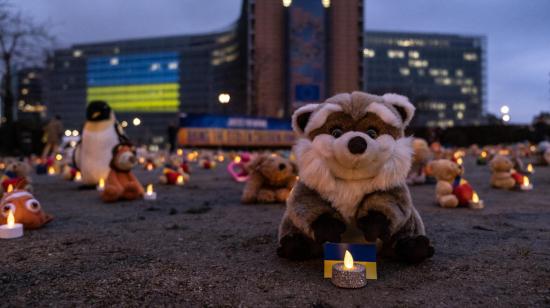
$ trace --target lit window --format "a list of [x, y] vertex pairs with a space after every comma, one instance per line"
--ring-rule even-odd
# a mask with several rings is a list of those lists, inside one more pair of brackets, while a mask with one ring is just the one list
[[410, 75], [410, 69], [405, 67], [401, 67], [403, 68], [400, 68], [400, 74], [404, 76], [406, 76]]
[[152, 65], [151, 63], [150, 69], [151, 71], [155, 71], [160, 70], [160, 64], [158, 63], [153, 63]]
[[419, 57], [419, 52], [417, 51], [412, 50], [408, 52], [409, 58], [411, 58], [418, 59]]
[[375, 51], [371, 49], [365, 48], [363, 50], [363, 56], [366, 58], [373, 58], [375, 55]]
[[27, 90], [29, 89], [23, 88], [21, 91], [22, 95], [27, 95], [29, 91]]
[[477, 58], [477, 54], [473, 53], [464, 53], [463, 56], [464, 60], [469, 61], [477, 61], [478, 57]]
[[73, 55], [76, 59], [77, 58], [82, 56], [82, 50], [79, 50], [77, 49], [73, 51]]
[[115, 66], [119, 64], [119, 59], [116, 57], [114, 57], [110, 59], [110, 65]]
[[388, 50], [387, 53], [388, 57], [391, 58], [404, 58], [405, 55], [403, 51], [401, 50]]
[[455, 72], [455, 75], [458, 77], [463, 77], [463, 70], [459, 69], [458, 68]]
[[426, 60], [409, 60], [409, 66], [411, 67], [415, 67], [419, 68], [422, 67], [427, 67], [428, 65], [428, 61]]
[[463, 120], [462, 119], [464, 118], [464, 114], [462, 112], [458, 112], [457, 115], [457, 119]]
[[168, 67], [170, 70], [174, 70], [178, 69], [178, 62], [176, 61], [172, 61], [174, 62], [170, 62], [168, 65]]

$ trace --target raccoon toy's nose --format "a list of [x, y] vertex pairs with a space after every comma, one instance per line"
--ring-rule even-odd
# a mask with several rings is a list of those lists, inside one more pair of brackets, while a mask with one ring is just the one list
[[282, 163], [280, 164], [279, 164], [278, 168], [280, 169], [278, 170], [282, 170], [281, 171], [285, 169], [286, 167], [286, 165]]
[[364, 153], [367, 147], [367, 143], [364, 138], [357, 136], [348, 141], [348, 147], [349, 151], [353, 154], [360, 154]]

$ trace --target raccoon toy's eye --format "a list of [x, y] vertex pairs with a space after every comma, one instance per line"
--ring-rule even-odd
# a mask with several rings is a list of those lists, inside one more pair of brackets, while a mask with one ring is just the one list
[[335, 138], [339, 138], [343, 133], [343, 132], [339, 127], [335, 127], [330, 129], [330, 134]]
[[36, 200], [34, 199], [30, 199], [25, 202], [25, 205], [29, 211], [34, 212], [39, 212], [41, 208], [41, 207], [40, 203]]
[[14, 214], [16, 209], [15, 205], [10, 203], [9, 203], [2, 206], [1, 211], [2, 216], [7, 217], [10, 211]]
[[366, 134], [372, 138], [372, 139], [376, 139], [378, 136], [378, 132], [374, 129], [368, 129], [366, 132]]

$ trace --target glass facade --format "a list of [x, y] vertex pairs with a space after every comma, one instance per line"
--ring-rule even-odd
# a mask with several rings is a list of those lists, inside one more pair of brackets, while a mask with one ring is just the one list
[[367, 31], [365, 35], [365, 46], [363, 52], [365, 72], [365, 90], [375, 94], [394, 92], [408, 96], [418, 109], [413, 124], [417, 126], [446, 127], [465, 125], [479, 125], [484, 123], [485, 95], [485, 37], [432, 34], [383, 32]]

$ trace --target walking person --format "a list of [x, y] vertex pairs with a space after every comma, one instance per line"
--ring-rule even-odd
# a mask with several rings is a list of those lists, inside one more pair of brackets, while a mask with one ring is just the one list
[[61, 143], [61, 139], [63, 132], [63, 125], [61, 121], [61, 117], [59, 115], [55, 115], [55, 117], [51, 119], [48, 123], [44, 128], [45, 137], [46, 141], [45, 142], [45, 146], [41, 157], [47, 157], [58, 152], [60, 143]]

